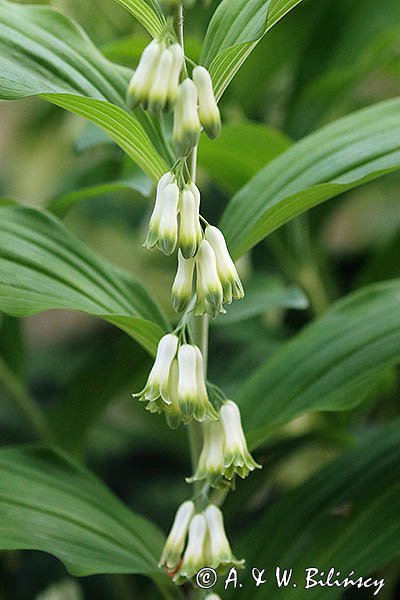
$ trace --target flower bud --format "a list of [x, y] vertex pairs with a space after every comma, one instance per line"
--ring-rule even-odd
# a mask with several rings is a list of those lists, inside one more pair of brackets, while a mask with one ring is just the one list
[[205, 597], [205, 600], [221, 600], [221, 597], [219, 595], [215, 594], [210, 594]]
[[164, 254], [169, 255], [173, 253], [177, 244], [178, 238], [178, 221], [177, 217], [179, 197], [179, 189], [176, 183], [172, 183], [167, 185], [162, 191], [160, 195], [161, 209], [158, 232], [158, 239], [157, 244], [159, 248]]
[[203, 447], [198, 462], [196, 473], [190, 478], [186, 479], [187, 483], [192, 483], [196, 481], [206, 480], [209, 485], [213, 487], [218, 487], [223, 476], [224, 470], [224, 445], [225, 435], [220, 421], [203, 423], [202, 427], [203, 435]]
[[244, 290], [235, 266], [227, 248], [225, 239], [221, 231], [216, 226], [207, 226], [205, 233], [205, 238], [210, 244], [214, 251], [216, 259], [216, 264], [218, 275], [222, 285], [224, 294], [224, 302], [231, 303], [232, 297], [236, 299], [242, 299], [244, 296]]
[[179, 85], [177, 99], [174, 113], [173, 140], [176, 150], [179, 156], [187, 156], [198, 141], [201, 129], [198, 113], [197, 104], [198, 99], [196, 87], [191, 79], [187, 78]]
[[204, 512], [204, 515], [207, 523], [209, 551], [209, 567], [216, 568], [234, 566], [239, 567], [244, 565], [244, 560], [237, 560], [233, 554], [228, 540], [225, 531], [222, 512], [216, 505], [209, 505]]
[[196, 200], [191, 190], [186, 187], [182, 192], [180, 204], [180, 216], [179, 239], [179, 246], [183, 256], [187, 259], [192, 258], [195, 254], [197, 250], [197, 241], [198, 231], [197, 227], [199, 219], [199, 215], [196, 209]]
[[171, 530], [169, 534], [162, 553], [159, 564], [160, 567], [165, 566], [170, 570], [172, 570], [176, 568], [180, 561], [185, 544], [190, 522], [193, 516], [195, 508], [192, 501], [185, 501], [178, 509]]
[[225, 477], [230, 480], [237, 473], [240, 477], [245, 478], [250, 472], [257, 468], [261, 468], [261, 465], [257, 464], [249, 452], [241, 423], [240, 409], [233, 401], [229, 400], [223, 404], [220, 410], [220, 418], [225, 434], [224, 462], [225, 466]]
[[205, 549], [205, 542], [207, 531], [207, 526], [205, 517], [201, 514], [197, 514], [192, 519], [190, 523], [187, 547], [184, 554], [182, 564], [178, 574], [175, 576], [174, 580], [179, 582], [183, 578], [191, 579], [206, 564]]
[[219, 136], [221, 129], [221, 122], [219, 110], [215, 99], [211, 77], [207, 69], [201, 66], [196, 66], [193, 70], [192, 77], [197, 89], [198, 97], [200, 122], [208, 136], [213, 139]]
[[133, 394], [133, 397], [140, 397], [140, 400], [147, 401], [151, 403], [161, 397], [166, 404], [171, 404], [168, 395], [169, 375], [172, 362], [177, 352], [179, 338], [173, 334], [167, 334], [162, 337], [158, 345], [155, 361], [150, 373], [146, 384], [143, 390], [137, 394]]
[[179, 83], [184, 59], [183, 51], [181, 46], [177, 43], [170, 45], [168, 50], [172, 57], [172, 67], [170, 72], [169, 79], [167, 95], [167, 102], [166, 107], [169, 111], [175, 104], [177, 99]]
[[141, 102], [146, 103], [148, 94], [151, 86], [154, 74], [162, 49], [161, 45], [158, 41], [154, 40], [144, 49], [137, 68], [132, 77], [128, 87], [127, 96], [127, 105], [132, 109]]
[[223, 305], [223, 291], [221, 283], [218, 276], [215, 252], [207, 240], [203, 240], [200, 244], [196, 258], [197, 276], [196, 290], [197, 300], [195, 314], [199, 316], [207, 313], [211, 318], [215, 318], [219, 312], [224, 312]]
[[166, 104], [170, 80], [173, 64], [173, 56], [169, 49], [164, 49], [162, 52], [157, 64], [154, 74], [153, 80], [148, 95], [148, 108], [153, 114], [157, 114], [162, 110], [163, 110]]
[[186, 309], [190, 302], [193, 292], [193, 276], [195, 263], [195, 259], [185, 259], [179, 249], [178, 254], [178, 267], [172, 288], [172, 303], [175, 311], [179, 313]]

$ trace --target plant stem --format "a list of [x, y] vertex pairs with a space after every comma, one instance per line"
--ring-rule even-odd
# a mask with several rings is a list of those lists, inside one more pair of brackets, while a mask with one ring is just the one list
[[21, 382], [7, 364], [1, 356], [0, 359], [0, 381], [13, 399], [20, 411], [25, 417], [39, 437], [49, 443], [53, 443], [53, 437], [48, 426], [45, 416], [41, 409]]

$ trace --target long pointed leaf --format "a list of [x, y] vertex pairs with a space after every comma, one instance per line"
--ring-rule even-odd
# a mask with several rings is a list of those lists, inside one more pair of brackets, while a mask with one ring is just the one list
[[166, 164], [156, 149], [138, 118], [126, 110], [125, 97], [130, 71], [125, 68], [108, 61], [100, 52], [78, 25], [57, 11], [47, 7], [15, 4], [6, 0], [0, 0], [0, 99], [13, 99], [42, 94], [44, 98], [92, 121], [104, 129], [150, 177], [156, 180], [166, 171]]
[[361, 403], [367, 396], [372, 384], [384, 369], [400, 362], [400, 279], [369, 286], [338, 302], [324, 315], [315, 321], [285, 345], [249, 378], [236, 393], [243, 412], [244, 422], [253, 445], [261, 444], [275, 428], [306, 412], [347, 410]]
[[161, 33], [165, 24], [165, 20], [157, 3], [152, 0], [115, 0], [125, 8], [147, 29], [150, 34], [154, 37]]
[[208, 28], [204, 42], [201, 63], [208, 67], [212, 76], [216, 97], [220, 98], [233, 77], [264, 35], [284, 16], [303, 0], [223, 0], [216, 10]]
[[254, 177], [233, 197], [224, 214], [221, 223], [232, 253], [237, 257], [250, 249], [270, 233], [294, 217], [326, 200], [400, 168], [400, 99], [394, 99], [377, 104], [338, 120], [296, 143], [271, 162]]
[[22, 207], [5, 207], [0, 210], [0, 311], [15, 317], [26, 316], [52, 309], [67, 309], [80, 311], [97, 316], [116, 325], [133, 337], [148, 350], [153, 353], [167, 324], [160, 310], [141, 285], [128, 273], [115, 267], [89, 249], [54, 217], [48, 214]]
[[99, 573], [128, 573], [157, 574], [157, 563], [163, 542], [163, 536], [149, 521], [133, 513], [113, 496], [103, 484], [87, 471], [69, 460], [66, 456], [44, 448], [25, 447], [0, 450], [0, 550], [32, 549], [51, 553], [62, 561], [72, 575], [81, 576]]

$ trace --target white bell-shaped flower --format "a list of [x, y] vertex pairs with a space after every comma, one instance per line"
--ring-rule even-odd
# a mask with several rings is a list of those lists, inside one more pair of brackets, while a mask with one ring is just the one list
[[174, 579], [176, 581], [182, 581], [182, 579], [190, 579], [197, 574], [198, 571], [206, 565], [205, 547], [205, 543], [207, 532], [207, 525], [205, 517], [203, 514], [196, 514], [192, 519], [190, 523], [187, 547], [184, 554], [181, 567]]
[[183, 50], [180, 44], [174, 43], [168, 49], [172, 57], [172, 66], [169, 77], [166, 108], [169, 110], [175, 105], [178, 93], [179, 82], [184, 60]]
[[216, 594], [208, 594], [205, 598], [205, 600], [222, 600], [220, 596]]
[[211, 77], [207, 69], [201, 66], [196, 66], [193, 70], [192, 77], [197, 89], [199, 109], [199, 115], [200, 121], [207, 135], [213, 139], [219, 136], [221, 129], [221, 121], [220, 114], [214, 94]]
[[166, 48], [162, 52], [158, 60], [157, 65], [154, 71], [154, 75], [148, 95], [148, 101], [147, 106], [148, 110], [154, 114], [157, 114], [165, 108], [167, 100], [170, 81], [173, 65], [174, 58], [170, 50]]
[[172, 173], [166, 173], [160, 180], [157, 187], [156, 199], [155, 204], [148, 228], [148, 232], [144, 246], [150, 249], [157, 245], [162, 252], [167, 255], [172, 254], [177, 244], [178, 238], [178, 215], [179, 189], [175, 177]]
[[176, 178], [172, 172], [166, 172], [160, 179], [157, 185], [155, 205], [150, 220], [146, 240], [143, 245], [148, 249], [152, 249], [157, 244], [159, 237], [160, 222], [165, 205], [165, 188], [170, 184], [176, 184]]
[[190, 523], [195, 511], [194, 503], [191, 501], [186, 501], [178, 508], [172, 527], [162, 552], [159, 564], [160, 567], [166, 566], [168, 570], [175, 570], [180, 561], [185, 545]]
[[163, 45], [155, 39], [144, 49], [137, 68], [132, 77], [128, 87], [127, 96], [127, 104], [132, 109], [141, 102], [145, 104], [147, 103], [147, 99], [160, 56], [163, 49]]
[[189, 421], [192, 417], [196, 408], [197, 400], [196, 360], [196, 354], [192, 345], [188, 344], [184, 344], [179, 348], [178, 357], [179, 374], [178, 391], [178, 400], [180, 409], [185, 419]]
[[218, 275], [216, 257], [214, 250], [208, 241], [204, 239], [200, 244], [196, 259], [197, 276], [196, 289], [196, 305], [195, 314], [199, 316], [207, 313], [211, 318], [215, 318], [219, 312], [225, 312], [222, 305], [223, 301], [223, 289]]
[[170, 404], [168, 393], [170, 368], [173, 361], [176, 355], [179, 341], [177, 336], [173, 334], [167, 334], [162, 337], [158, 345], [155, 361], [152, 368], [145, 386], [143, 390], [137, 394], [133, 394], [133, 397], [139, 397], [141, 401], [155, 402], [160, 397], [165, 404]]
[[173, 137], [174, 146], [179, 156], [187, 156], [198, 141], [201, 129], [197, 106], [198, 99], [196, 86], [191, 79], [187, 78], [179, 85], [177, 99], [174, 112]]
[[193, 278], [195, 262], [195, 259], [185, 259], [179, 249], [178, 254], [178, 266], [176, 275], [173, 283], [171, 296], [174, 309], [177, 313], [184, 311], [188, 306], [193, 294]]
[[247, 444], [242, 427], [239, 407], [233, 401], [229, 400], [224, 403], [220, 410], [220, 418], [225, 434], [224, 459], [225, 471], [224, 475], [229, 481], [237, 473], [240, 477], [245, 478], [249, 473], [257, 468], [261, 468], [261, 465], [257, 464], [248, 450]]
[[187, 186], [183, 190], [180, 201], [180, 214], [179, 237], [179, 247], [185, 259], [193, 258], [197, 250], [198, 236], [198, 231], [197, 227], [199, 223], [199, 214], [197, 208], [197, 203], [193, 193]]
[[236, 559], [232, 552], [225, 530], [222, 512], [216, 505], [209, 505], [204, 512], [204, 515], [207, 523], [208, 537], [207, 535], [208, 555], [208, 565], [213, 568], [223, 570], [227, 567], [231, 566], [242, 567], [245, 561]]
[[192, 483], [196, 481], [206, 480], [211, 487], [217, 487], [221, 482], [225, 470], [224, 463], [224, 450], [225, 434], [220, 421], [208, 422], [202, 424], [203, 438], [203, 443], [202, 450], [200, 454], [197, 467], [196, 472], [191, 478], [187, 478], [187, 483]]
[[179, 189], [176, 183], [166, 185], [162, 193], [162, 207], [159, 228], [159, 233], [157, 245], [160, 250], [166, 255], [169, 255], [173, 253], [177, 244], [178, 238], [178, 216]]
[[241, 299], [244, 297], [244, 290], [235, 266], [233, 261], [229, 253], [224, 236], [220, 230], [214, 226], [207, 226], [205, 232], [205, 239], [209, 242], [213, 249], [216, 257], [216, 263], [218, 275], [222, 285], [224, 294], [224, 302], [230, 303], [232, 298]]
[[217, 414], [209, 401], [204, 379], [202, 355], [198, 347], [194, 345], [184, 344], [180, 346], [178, 353], [179, 378], [178, 385], [178, 403], [182, 416], [182, 420], [187, 423], [194, 419], [200, 422], [207, 420], [213, 420], [217, 419]]

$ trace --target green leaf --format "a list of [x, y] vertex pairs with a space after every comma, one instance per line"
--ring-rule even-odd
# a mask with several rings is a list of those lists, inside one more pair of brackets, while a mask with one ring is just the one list
[[[241, 548], [241, 553], [246, 556], [248, 565], [266, 569], [267, 583], [257, 588], [252, 584], [252, 598], [272, 597], [286, 600], [331, 599], [342, 597], [344, 587], [313, 587], [305, 590], [305, 569], [313, 567], [325, 572], [325, 579], [330, 568], [340, 571], [342, 580], [354, 570], [354, 579], [367, 576], [400, 556], [400, 514], [398, 509], [400, 501], [400, 422], [396, 421], [365, 436], [363, 442], [324, 468], [309, 480], [277, 501], [257, 523], [256, 528], [248, 532]], [[282, 569], [294, 569], [291, 584], [279, 590], [275, 577], [275, 570], [278, 565]], [[232, 592], [232, 598], [248, 599], [248, 591], [238, 588]], [[372, 598], [378, 587], [370, 587], [367, 594]], [[250, 579], [248, 586], [252, 583], [250, 569], [241, 578]], [[382, 579], [380, 575], [372, 578]]]
[[223, 0], [215, 12], [207, 30], [200, 62], [209, 68], [213, 81], [216, 97], [220, 98], [234, 76], [249, 55], [263, 36], [270, 29], [302, 0]]
[[202, 139], [199, 149], [199, 164], [207, 170], [214, 180], [231, 192], [235, 192], [260, 170], [266, 164], [289, 147], [291, 142], [286, 136], [274, 129], [259, 123], [243, 120], [224, 124], [220, 137], [216, 140], [211, 140], [206, 137]]
[[400, 99], [394, 99], [377, 104], [338, 120], [296, 143], [270, 163], [245, 185], [231, 200], [222, 218], [221, 225], [232, 253], [237, 257], [250, 249], [270, 233], [299, 214], [324, 201], [381, 176], [400, 168]]
[[12, 316], [23, 317], [51, 309], [67, 309], [80, 311], [97, 316], [116, 325], [134, 338], [149, 351], [154, 353], [159, 339], [168, 326], [159, 308], [139, 283], [128, 273], [115, 267], [89, 249], [54, 217], [46, 213], [23, 207], [0, 208], [0, 268], [2, 275], [0, 282], [0, 310]]
[[301, 289], [295, 286], [286, 286], [280, 280], [264, 276], [258, 276], [245, 283], [245, 298], [239, 302], [233, 303], [225, 315], [221, 315], [215, 320], [210, 323], [216, 327], [235, 324], [242, 321], [262, 314], [269, 310], [276, 308], [293, 309], [306, 309], [309, 304], [307, 297]]
[[126, 573], [157, 574], [157, 564], [164, 540], [160, 531], [146, 519], [132, 512], [125, 506], [98, 480], [90, 473], [72, 461], [65, 455], [45, 448], [29, 447], [0, 449], [0, 550], [38, 550], [50, 553], [60, 559], [73, 576], [83, 576], [101, 573]]
[[115, 0], [125, 8], [142, 24], [153, 37], [157, 37], [161, 32], [165, 25], [165, 20], [161, 11], [157, 3], [152, 0]]
[[125, 110], [125, 97], [130, 71], [107, 60], [93, 44], [81, 28], [69, 19], [51, 8], [16, 4], [4, 0], [0, 0], [0, 99], [14, 99], [41, 94], [45, 99], [92, 121], [104, 129], [117, 144], [155, 181], [166, 171], [166, 164], [155, 148], [139, 119]]
[[254, 446], [262, 443], [275, 428], [306, 412], [347, 410], [361, 403], [367, 396], [372, 383], [385, 368], [397, 364], [400, 360], [400, 279], [372, 285], [352, 294], [340, 301], [291, 340], [285, 344], [237, 390], [236, 398], [241, 406], [245, 427]]

